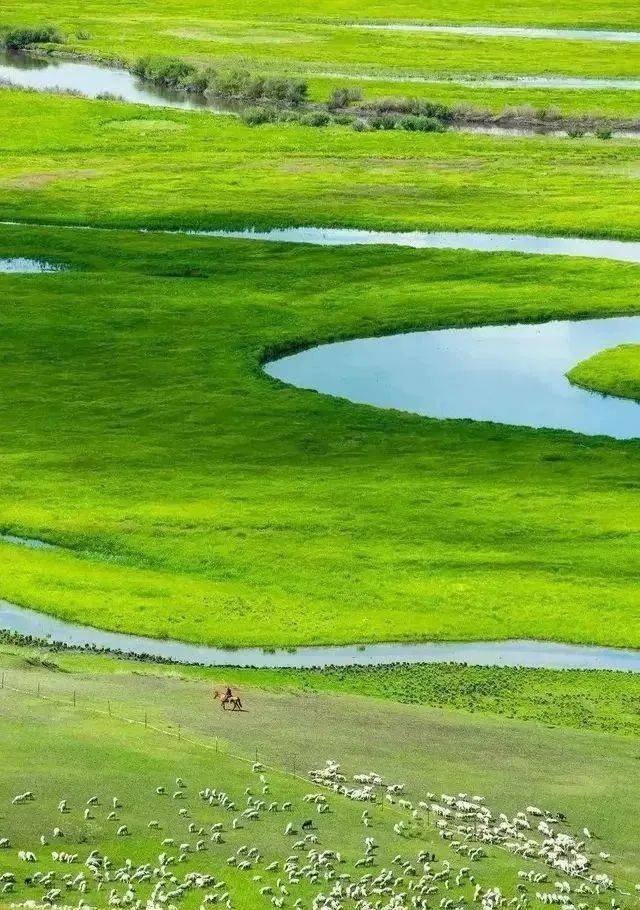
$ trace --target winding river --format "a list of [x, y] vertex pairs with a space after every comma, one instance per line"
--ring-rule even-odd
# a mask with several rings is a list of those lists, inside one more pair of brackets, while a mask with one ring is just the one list
[[[138, 78], [126, 69], [59, 57], [46, 57], [0, 50], [0, 84], [43, 91], [63, 90], [76, 92], [88, 98], [99, 98], [106, 95], [116, 96], [124, 101], [156, 107], [167, 107], [185, 110], [202, 110], [220, 114], [235, 114], [234, 105], [226, 106], [219, 101], [212, 103], [200, 96], [189, 95], [160, 88]], [[361, 72], [318, 72], [297, 73], [305, 77], [316, 76], [349, 80], [428, 84], [454, 84], [482, 88], [510, 88], [517, 87], [600, 90], [640, 90], [640, 79], [575, 77], [562, 75], [535, 75], [488, 77], [458, 74], [448, 76]]]
[[530, 641], [476, 642], [389, 643], [361, 646], [352, 645], [303, 647], [292, 650], [265, 650], [258, 648], [226, 649], [105, 631], [63, 621], [35, 611], [0, 601], [0, 627], [25, 635], [78, 647], [88, 647], [191, 664], [214, 666], [302, 668], [351, 665], [366, 666], [396, 663], [452, 663], [491, 666], [568, 669], [592, 669], [640, 672], [640, 651], [633, 650]]

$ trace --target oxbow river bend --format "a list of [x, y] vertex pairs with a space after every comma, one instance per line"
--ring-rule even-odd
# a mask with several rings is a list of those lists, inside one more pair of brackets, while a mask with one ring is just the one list
[[292, 650], [267, 651], [259, 648], [226, 649], [105, 631], [62, 621], [38, 612], [0, 601], [0, 627], [26, 635], [79, 647], [87, 646], [185, 663], [218, 666], [239, 666], [300, 668], [359, 665], [366, 666], [396, 663], [440, 663], [447, 662], [489, 666], [570, 669], [599, 669], [640, 672], [640, 651], [610, 648], [527, 641], [481, 642], [388, 643], [362, 646], [355, 645], [303, 647]]

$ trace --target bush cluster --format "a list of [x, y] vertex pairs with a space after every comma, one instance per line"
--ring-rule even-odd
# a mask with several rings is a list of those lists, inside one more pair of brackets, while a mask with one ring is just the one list
[[314, 127], [324, 127], [333, 121], [330, 115], [323, 110], [314, 110], [305, 112], [267, 105], [268, 106], [251, 106], [244, 109], [241, 113], [242, 120], [248, 125], [256, 126], [268, 123], [284, 123], [291, 122]]
[[420, 117], [432, 118], [446, 124], [451, 123], [455, 115], [454, 109], [440, 103], [418, 98], [382, 98], [367, 102], [364, 109], [380, 116], [405, 114]]
[[42, 26], [16, 27], [8, 30], [3, 37], [2, 42], [7, 49], [12, 50], [21, 50], [33, 45], [53, 43], [62, 43], [64, 39], [60, 32], [53, 26], [44, 25]]
[[332, 92], [327, 103], [328, 109], [332, 111], [343, 109], [354, 103], [358, 102], [362, 100], [362, 90], [358, 87], [337, 87]]
[[392, 114], [382, 114], [369, 119], [359, 118], [353, 122], [353, 127], [356, 131], [379, 130], [403, 130], [411, 132], [443, 132], [446, 127], [440, 120], [435, 117], [409, 114], [400, 117]]
[[161, 87], [209, 97], [248, 103], [268, 102], [292, 105], [302, 104], [307, 99], [308, 87], [305, 81], [282, 77], [257, 75], [245, 70], [235, 70], [220, 72], [210, 69], [201, 70], [191, 64], [176, 58], [162, 57], [146, 57], [137, 61], [132, 71], [141, 78]]

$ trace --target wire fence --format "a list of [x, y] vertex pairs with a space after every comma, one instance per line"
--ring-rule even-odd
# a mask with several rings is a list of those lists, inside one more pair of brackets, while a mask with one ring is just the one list
[[229, 748], [229, 742], [216, 736], [210, 741], [204, 737], [194, 738], [189, 733], [185, 736], [185, 730], [180, 722], [173, 726], [163, 726], [150, 722], [148, 712], [144, 710], [141, 717], [126, 716], [111, 699], [106, 699], [106, 707], [101, 707], [85, 698], [79, 698], [76, 687], [65, 694], [46, 691], [39, 679], [32, 688], [17, 685], [15, 680], [10, 680], [9, 670], [0, 672], [0, 689], [18, 694], [52, 702], [61, 706], [75, 709], [93, 715], [108, 717], [127, 725], [141, 728], [178, 741], [190, 745], [252, 765], [257, 761], [267, 770], [273, 771], [312, 785], [314, 784], [310, 777], [299, 772], [302, 765], [299, 759], [293, 758], [290, 767], [269, 762], [261, 755], [260, 747], [256, 744], [253, 756], [236, 752]]

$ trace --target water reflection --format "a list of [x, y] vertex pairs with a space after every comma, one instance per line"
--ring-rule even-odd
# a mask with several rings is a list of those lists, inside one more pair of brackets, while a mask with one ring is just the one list
[[186, 110], [206, 110], [212, 113], [229, 113], [228, 109], [217, 103], [211, 104], [204, 98], [169, 91], [144, 83], [126, 69], [108, 67], [93, 63], [51, 58], [43, 58], [16, 52], [0, 51], [0, 79], [19, 87], [43, 91], [56, 89], [75, 91], [90, 99], [106, 95], [114, 95], [128, 102], [160, 107], [168, 107]]

